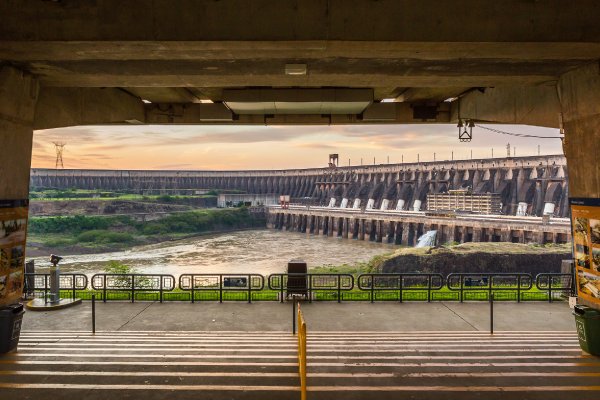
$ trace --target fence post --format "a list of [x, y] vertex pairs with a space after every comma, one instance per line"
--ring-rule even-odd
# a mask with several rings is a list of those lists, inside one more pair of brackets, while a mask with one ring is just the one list
[[223, 276], [221, 273], [219, 276], [219, 302], [222, 303], [223, 301]]
[[251, 276], [249, 273], [248, 278], [248, 303], [251, 303], [252, 301], [252, 283]]
[[292, 334], [295, 335], [296, 333], [296, 311], [297, 313], [296, 306], [297, 302], [296, 297], [295, 295], [292, 295]]
[[490, 334], [493, 335], [494, 333], [494, 307], [493, 309], [494, 303], [494, 294], [493, 291], [490, 295]]
[[341, 276], [339, 273], [337, 277], [338, 279], [338, 295], [337, 297], [338, 303], [341, 303]]
[[91, 298], [92, 306], [92, 332], [95, 336], [96, 327], [95, 314], [95, 304], [96, 298], [95, 294], [92, 294]]

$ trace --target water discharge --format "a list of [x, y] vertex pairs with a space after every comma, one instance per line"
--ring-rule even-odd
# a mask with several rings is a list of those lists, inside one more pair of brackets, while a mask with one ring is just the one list
[[437, 233], [437, 230], [431, 230], [429, 231], [428, 231], [420, 237], [418, 238], [417, 243], [415, 247], [419, 248], [420, 247], [431, 247], [435, 246], [436, 237]]
[[[103, 271], [107, 261], [115, 260], [132, 267], [139, 273], [162, 273], [178, 275], [185, 273], [257, 273], [266, 275], [285, 271], [287, 263], [290, 259], [299, 258], [308, 262], [309, 268], [326, 264], [338, 265], [367, 261], [375, 255], [393, 251], [395, 247], [387, 244], [310, 235], [292, 232], [283, 232], [275, 230], [253, 230], [196, 237], [175, 241], [136, 247], [126, 251], [107, 253], [65, 256], [61, 264], [61, 272], [80, 272], [88, 275]], [[36, 270], [42, 272], [48, 265], [47, 257], [35, 258]]]

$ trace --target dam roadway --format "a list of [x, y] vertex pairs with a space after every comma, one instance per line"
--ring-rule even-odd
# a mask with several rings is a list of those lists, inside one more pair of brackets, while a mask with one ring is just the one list
[[428, 215], [424, 212], [410, 211], [346, 209], [297, 205], [290, 205], [289, 207], [273, 206], [268, 207], [267, 225], [269, 228], [345, 238], [414, 246], [418, 238], [429, 230], [437, 230], [436, 245], [448, 242], [502, 242], [525, 243], [567, 243], [571, 238], [569, 218], [550, 218], [496, 215], [459, 214], [448, 217]]

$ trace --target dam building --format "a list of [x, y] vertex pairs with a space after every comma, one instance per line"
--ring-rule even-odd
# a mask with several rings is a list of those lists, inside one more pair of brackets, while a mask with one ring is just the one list
[[240, 190], [249, 194], [264, 195], [291, 195], [291, 203], [298, 203], [346, 209], [427, 211], [428, 196], [443, 194], [451, 190], [466, 190], [475, 195], [496, 194], [499, 199], [493, 212], [507, 215], [538, 216], [549, 214], [558, 217], [568, 216], [568, 188], [566, 158], [561, 155], [539, 156], [377, 165], [283, 170], [245, 171], [162, 171], [110, 170], [31, 169], [30, 185], [37, 188], [122, 190], [127, 191], [216, 189]]

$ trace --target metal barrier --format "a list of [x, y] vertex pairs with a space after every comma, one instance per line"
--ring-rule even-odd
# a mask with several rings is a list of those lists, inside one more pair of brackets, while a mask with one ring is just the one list
[[[39, 292], [43, 292], [44, 298], [47, 298], [48, 293], [50, 290], [50, 273], [25, 273], [25, 280], [24, 293]], [[74, 300], [76, 296], [76, 291], [86, 290], [88, 285], [88, 278], [86, 275], [78, 273], [71, 274], [60, 274], [59, 281], [59, 285], [60, 291], [69, 291]]]
[[280, 302], [284, 302], [286, 292], [288, 288], [288, 282], [292, 281], [294, 293], [299, 293], [299, 281], [306, 280], [305, 292], [305, 296], [312, 302], [313, 293], [322, 292], [335, 292], [338, 304], [342, 299], [342, 292], [351, 291], [354, 287], [354, 277], [350, 274], [289, 274], [284, 273], [280, 274], [271, 274], [268, 278], [268, 285], [269, 289], [280, 292]]
[[526, 273], [450, 273], [446, 279], [446, 286], [450, 291], [459, 292], [460, 303], [464, 301], [465, 293], [487, 293], [485, 299], [489, 300], [493, 292], [516, 292], [517, 303], [521, 301], [521, 292], [532, 289], [533, 279], [531, 275]]
[[535, 283], [537, 290], [548, 292], [548, 301], [553, 302], [553, 293], [563, 293], [567, 292], [571, 296], [574, 292], [574, 286], [573, 275], [570, 273], [541, 273], [536, 276]]
[[305, 320], [302, 313], [300, 304], [299, 302], [297, 306], [298, 332], [298, 352], [299, 372], [300, 382], [301, 396], [301, 400], [306, 400], [307, 396], [307, 382], [306, 384], [307, 376], [307, 329]]
[[195, 293], [199, 292], [214, 291], [219, 291], [219, 302], [223, 303], [223, 292], [243, 292], [247, 293], [248, 304], [252, 302], [252, 292], [262, 291], [264, 288], [264, 276], [257, 274], [184, 274], [179, 277], [179, 288], [183, 291], [189, 291], [191, 296], [191, 302], [195, 303]]
[[437, 291], [442, 289], [444, 285], [444, 277], [440, 274], [418, 273], [379, 273], [375, 274], [361, 274], [357, 280], [359, 290], [369, 292], [371, 304], [375, 301], [377, 292], [398, 292], [398, 300], [403, 303], [404, 292], [422, 292], [427, 291], [427, 301], [430, 302], [432, 298], [432, 291]]
[[103, 302], [106, 302], [108, 292], [124, 292], [130, 294], [131, 303], [135, 302], [136, 293], [158, 293], [160, 302], [163, 303], [163, 294], [174, 290], [176, 280], [173, 275], [157, 274], [94, 274], [91, 279], [91, 285], [93, 290], [102, 291], [103, 297]]

